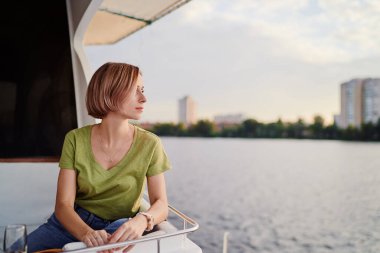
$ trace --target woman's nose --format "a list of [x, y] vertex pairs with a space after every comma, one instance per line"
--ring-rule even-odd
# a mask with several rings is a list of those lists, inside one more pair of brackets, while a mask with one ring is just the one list
[[147, 101], [146, 96], [143, 94], [141, 94], [140, 101], [142, 103], [148, 102]]

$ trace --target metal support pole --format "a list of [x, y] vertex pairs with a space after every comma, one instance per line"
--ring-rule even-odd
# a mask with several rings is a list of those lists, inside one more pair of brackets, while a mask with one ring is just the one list
[[223, 253], [227, 253], [228, 249], [228, 240], [229, 232], [224, 232], [223, 245]]
[[160, 253], [160, 239], [157, 239], [157, 253]]

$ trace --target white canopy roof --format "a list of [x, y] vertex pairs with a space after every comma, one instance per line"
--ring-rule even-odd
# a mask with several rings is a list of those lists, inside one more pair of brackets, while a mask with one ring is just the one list
[[104, 0], [100, 7], [92, 19], [84, 36], [84, 44], [87, 45], [112, 44], [120, 40], [162, 17], [191, 0]]

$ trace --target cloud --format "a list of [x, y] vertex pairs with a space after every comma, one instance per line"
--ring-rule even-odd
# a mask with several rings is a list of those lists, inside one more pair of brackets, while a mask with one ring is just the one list
[[182, 19], [179, 21], [183, 22], [195, 24], [200, 24], [200, 23], [205, 21], [210, 15], [211, 14], [215, 14], [215, 12], [213, 12], [213, 8], [215, 4], [211, 1], [200, 1], [196, 2], [194, 1], [190, 1], [192, 2], [188, 3], [185, 9], [182, 13]]
[[248, 0], [241, 0], [237, 1], [229, 2], [230, 6], [229, 10], [230, 10], [234, 13], [238, 14], [245, 13], [251, 13], [252, 16], [257, 15], [264, 15], [268, 16], [268, 14], [274, 14], [279, 11], [286, 10], [294, 12], [298, 11], [306, 6], [309, 0], [285, 0], [287, 1], [279, 0], [271, 0], [273, 1], [263, 0], [254, 1]]
[[267, 1], [261, 0], [257, 1], [245, 0], [238, 1], [194, 0], [189, 7], [183, 13], [187, 23], [205, 28], [210, 27], [214, 29], [229, 29], [229, 27], [237, 27], [241, 25], [251, 25], [251, 33], [276, 41], [281, 47], [281, 51], [286, 53], [288, 57], [295, 58], [308, 63], [319, 64], [348, 62], [358, 59], [380, 55], [380, 6], [379, 1], [356, 1], [334, 0], [321, 0], [316, 2], [303, 0], [283, 0]]
[[376, 56], [380, 55], [380, 1], [334, 1], [320, 0], [320, 4], [324, 11], [326, 16], [332, 21], [336, 29], [331, 32], [337, 41], [342, 41], [350, 50], [354, 49], [352, 54], [357, 58], [362, 58], [376, 55]]

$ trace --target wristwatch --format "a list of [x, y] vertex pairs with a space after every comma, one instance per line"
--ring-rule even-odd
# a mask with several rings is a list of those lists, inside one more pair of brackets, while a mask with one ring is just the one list
[[154, 225], [154, 217], [150, 214], [146, 212], [138, 212], [137, 215], [142, 215], [146, 217], [147, 221], [147, 229], [146, 227], [145, 231], [151, 231], [153, 229]]

